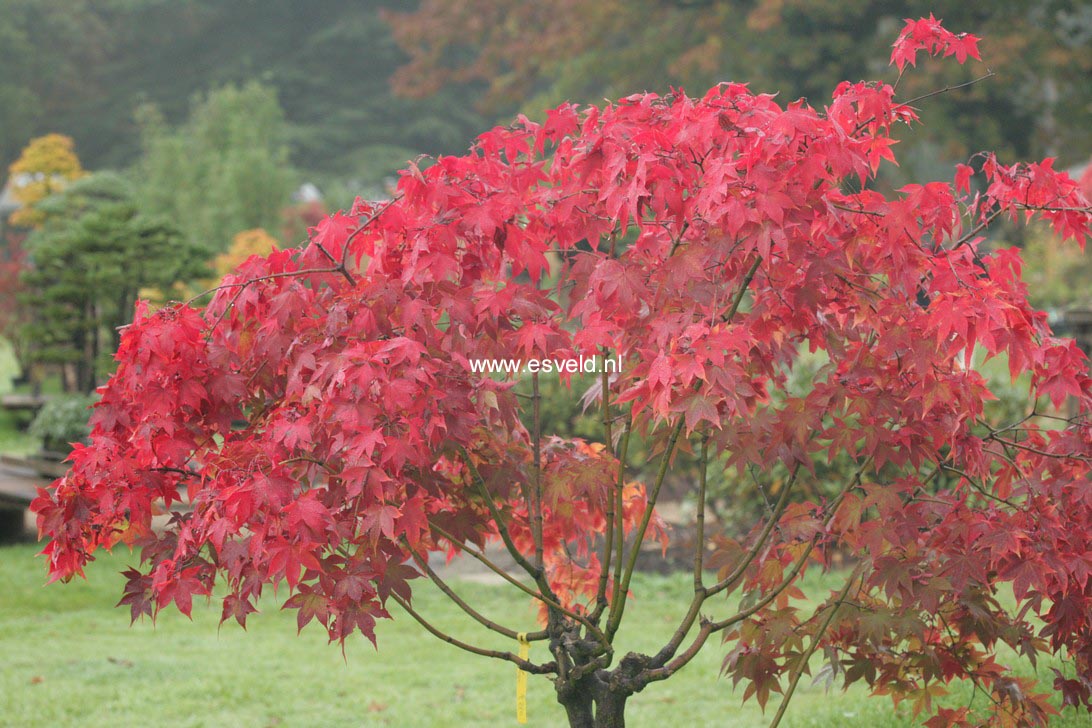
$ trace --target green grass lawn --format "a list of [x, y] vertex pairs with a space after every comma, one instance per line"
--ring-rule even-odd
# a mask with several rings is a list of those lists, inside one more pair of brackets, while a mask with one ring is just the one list
[[[163, 613], [154, 627], [148, 620], [130, 627], [127, 610], [113, 607], [122, 592], [119, 571], [134, 560], [125, 550], [96, 561], [88, 570], [89, 581], [46, 586], [36, 546], [24, 544], [0, 549], [0, 726], [117, 726], [140, 725], [205, 726], [473, 726], [514, 725], [515, 669], [510, 665], [470, 656], [425, 634], [403, 613], [380, 625], [378, 653], [363, 637], [348, 643], [344, 659], [338, 647], [327, 644], [321, 627], [307, 629], [297, 638], [294, 612], [281, 612], [274, 597], [264, 603], [264, 613], [251, 615], [248, 632], [233, 625], [217, 629], [218, 605], [195, 604], [193, 622], [173, 610]], [[744, 705], [718, 672], [723, 649], [712, 643], [694, 662], [668, 682], [653, 685], [631, 699], [627, 712], [631, 726], [759, 726], [767, 723], [753, 700]], [[785, 726], [912, 726], [906, 710], [893, 711], [889, 699], [867, 698], [863, 689], [828, 693], [804, 680], [792, 704]], [[635, 584], [638, 596], [620, 634], [622, 649], [650, 650], [659, 647], [676, 623], [685, 604], [688, 579], [640, 575]], [[456, 586], [486, 614], [533, 629], [533, 614], [527, 599], [503, 587], [465, 582]], [[514, 647], [465, 619], [441, 594], [421, 583], [414, 598], [422, 613], [461, 636], [495, 647]], [[563, 715], [545, 678], [529, 678], [529, 726], [563, 726]], [[1085, 725], [1084, 718], [1070, 714], [1057, 725]], [[812, 580], [809, 587], [822, 594], [830, 584]]]
[[20, 419], [27, 419], [24, 415], [0, 410], [0, 454], [23, 456], [29, 455], [40, 448], [40, 444], [38, 440], [26, 432], [26, 422]]
[[0, 337], [0, 395], [5, 394], [11, 391], [13, 387], [13, 379], [19, 374], [19, 367], [10, 343], [2, 337]]
[[[26, 455], [38, 448], [38, 442], [24, 431], [29, 420], [27, 416], [0, 409], [0, 453], [12, 455]], [[0, 395], [7, 394], [13, 390], [13, 379], [19, 374], [19, 367], [9, 342], [0, 336]]]

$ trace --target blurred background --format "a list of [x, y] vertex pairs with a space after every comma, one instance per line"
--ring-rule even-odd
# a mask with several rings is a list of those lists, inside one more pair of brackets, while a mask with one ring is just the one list
[[[959, 86], [917, 103], [924, 125], [905, 132], [899, 167], [885, 165], [878, 184], [892, 190], [909, 181], [952, 178], [954, 164], [991, 149], [1005, 162], [1051, 156], [1092, 192], [1092, 1], [901, 2], [874, 0], [570, 0], [423, 0], [416, 2], [293, 0], [0, 0], [0, 459], [0, 539], [24, 539], [23, 510], [33, 488], [60, 473], [68, 444], [83, 437], [93, 391], [111, 372], [118, 328], [130, 320], [138, 297], [161, 303], [196, 297], [249, 255], [300, 244], [324, 214], [348, 207], [356, 196], [385, 198], [409, 160], [464, 152], [477, 134], [520, 113], [537, 120], [559, 102], [598, 103], [641, 91], [702, 93], [720, 81], [741, 81], [786, 103], [801, 98], [821, 108], [840, 80], [897, 79], [887, 59], [904, 19], [936, 14], [949, 29], [980, 35], [983, 63], [922, 62], [899, 80], [898, 99], [908, 99]], [[406, 659], [384, 672], [355, 661], [346, 673], [335, 652], [312, 639], [301, 648], [287, 625], [274, 624], [263, 642], [236, 635], [223, 643], [198, 641], [178, 620], [167, 623], [166, 652], [108, 607], [120, 592], [116, 578], [89, 586], [39, 590], [45, 570], [26, 544], [0, 549], [0, 644], [12, 658], [0, 671], [0, 725], [73, 724], [141, 715], [140, 691], [189, 664], [191, 671], [162, 710], [178, 724], [358, 723], [443, 724], [453, 704], [470, 716], [509, 716], [508, 705], [492, 691], [509, 690], [508, 673], [458, 663], [469, 677], [415, 702], [387, 686], [362, 698], [350, 687], [402, 673], [412, 690], [416, 662], [430, 660], [432, 644], [409, 629], [399, 634]], [[1058, 328], [1092, 337], [1092, 258], [1058, 245], [1045, 228], [1002, 228], [989, 245], [1022, 247], [1032, 302], [1051, 311]], [[815, 691], [793, 725], [903, 725], [855, 699], [829, 707]], [[643, 709], [642, 719], [682, 722], [681, 702], [705, 716], [717, 694], [697, 678]], [[310, 701], [287, 695], [263, 704], [259, 685], [290, 675], [294, 664], [313, 666]], [[568, 415], [579, 394], [557, 390], [550, 428], [560, 434], [596, 436], [594, 421]], [[208, 713], [190, 699], [238, 677], [227, 653], [258, 670], [240, 693], [227, 692]], [[745, 520], [756, 506], [724, 484], [717, 518]], [[673, 603], [652, 601], [643, 629], [653, 636]], [[522, 608], [498, 590], [483, 586], [501, 609]], [[75, 640], [102, 618], [97, 642]], [[532, 708], [552, 702], [548, 686], [532, 696]], [[126, 557], [110, 557], [100, 571], [114, 575]], [[717, 657], [697, 668], [715, 680]], [[204, 636], [216, 619], [198, 615]], [[674, 587], [647, 575], [665, 595]]]
[[[496, 0], [430, 0], [407, 2], [304, 0], [0, 0], [0, 162], [5, 170], [33, 138], [55, 131], [71, 138], [85, 170], [125, 170], [142, 183], [153, 182], [165, 135], [196, 134], [218, 151], [262, 142], [271, 164], [283, 165], [288, 188], [311, 180], [333, 205], [358, 192], [374, 192], [414, 154], [459, 153], [479, 131], [520, 111], [534, 117], [563, 100], [592, 104], [642, 90], [665, 92], [677, 86], [699, 95], [717, 81], [745, 81], [786, 101], [802, 97], [821, 107], [838, 81], [889, 77], [889, 46], [905, 18], [935, 13], [949, 27], [983, 36], [983, 54], [998, 77], [929, 102], [915, 163], [939, 175], [976, 150], [991, 149], [1005, 157], [1058, 156], [1064, 166], [1082, 164], [1092, 152], [1092, 131], [1088, 123], [1092, 91], [1092, 4], [1077, 1], [899, 2], [868, 0], [559, 0], [519, 3]], [[940, 63], [910, 73], [899, 88], [906, 98], [981, 74], [985, 66]], [[251, 127], [249, 137], [231, 125]]]

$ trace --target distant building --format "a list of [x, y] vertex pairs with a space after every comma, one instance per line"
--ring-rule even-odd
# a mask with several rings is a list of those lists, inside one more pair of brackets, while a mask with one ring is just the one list
[[9, 179], [0, 190], [0, 250], [6, 249], [6, 226], [9, 215], [20, 207], [14, 196], [12, 180]]
[[0, 225], [2, 225], [4, 220], [14, 211], [19, 208], [19, 204], [16, 200], [13, 190], [13, 182], [10, 178], [0, 190]]
[[291, 196], [291, 202], [299, 204], [304, 204], [324, 201], [323, 197], [318, 187], [310, 182], [304, 182]]

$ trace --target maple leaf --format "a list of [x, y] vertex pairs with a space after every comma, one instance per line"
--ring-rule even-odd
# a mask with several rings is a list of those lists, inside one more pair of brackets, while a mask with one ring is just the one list
[[283, 605], [282, 609], [297, 609], [297, 631], [301, 631], [307, 624], [316, 619], [324, 626], [328, 626], [330, 617], [328, 598], [312, 590], [308, 587], [304, 587], [301, 591], [288, 599]]
[[324, 530], [330, 516], [327, 508], [315, 497], [297, 499], [286, 510], [290, 522], [297, 526], [305, 526], [317, 535]]
[[715, 425], [719, 423], [719, 414], [714, 403], [707, 398], [699, 394], [694, 394], [685, 401], [684, 415], [687, 431], [691, 432], [695, 430], [701, 422], [705, 421]]
[[970, 180], [974, 173], [973, 168], [967, 165], [962, 164], [958, 164], [956, 168], [955, 183], [955, 188], [957, 192], [968, 193], [970, 190]]
[[379, 505], [366, 513], [363, 521], [365, 528], [375, 534], [381, 534], [392, 541], [396, 536], [395, 525], [402, 513], [399, 507], [392, 505]]
[[224, 598], [223, 603], [221, 619], [221, 623], [231, 618], [235, 618], [239, 625], [245, 629], [247, 616], [257, 611], [248, 598], [233, 594], [229, 594]]
[[1017, 559], [1001, 572], [1002, 577], [1013, 582], [1013, 591], [1018, 600], [1023, 600], [1029, 592], [1040, 584], [1043, 574], [1043, 566], [1032, 559]]
[[[339, 212], [324, 218], [311, 232], [311, 245], [322, 248], [336, 260], [340, 260], [343, 254], [343, 249], [352, 231], [360, 224], [356, 218]], [[318, 261], [328, 260], [324, 258]]]
[[377, 584], [377, 593], [380, 599], [385, 602], [392, 593], [398, 595], [407, 602], [411, 600], [411, 592], [408, 581], [422, 576], [417, 570], [407, 564], [391, 564], [387, 565], [383, 577]]

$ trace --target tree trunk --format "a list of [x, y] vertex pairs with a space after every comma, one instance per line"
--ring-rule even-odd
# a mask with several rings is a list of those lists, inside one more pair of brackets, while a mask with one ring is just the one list
[[94, 313], [93, 302], [89, 301], [84, 302], [83, 313], [84, 318], [75, 334], [75, 348], [78, 353], [78, 357], [75, 363], [75, 372], [74, 393], [84, 394], [93, 390], [95, 346], [94, 341], [96, 334], [91, 323], [94, 319]]
[[596, 701], [595, 720], [595, 728], [624, 728], [625, 724], [624, 710], [628, 695], [619, 693], [613, 691], [605, 690]]
[[566, 711], [570, 728], [595, 728], [595, 719], [592, 699], [590, 693], [583, 693], [579, 696], [574, 696], [564, 700], [559, 696], [559, 700]]
[[576, 683], [558, 684], [558, 701], [566, 710], [570, 728], [624, 728], [625, 724], [624, 712], [626, 702], [630, 694], [612, 690], [608, 682], [598, 675], [588, 675]]

